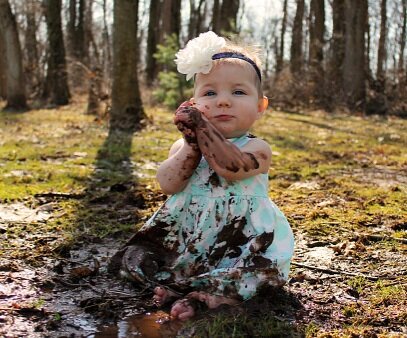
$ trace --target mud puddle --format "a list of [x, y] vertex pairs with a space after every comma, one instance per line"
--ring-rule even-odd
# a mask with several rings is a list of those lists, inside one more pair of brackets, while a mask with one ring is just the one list
[[101, 338], [116, 338], [132, 337], [155, 338], [169, 338], [176, 337], [177, 333], [182, 328], [182, 322], [170, 320], [168, 313], [162, 311], [150, 312], [139, 315], [131, 316], [111, 325], [102, 325], [98, 327], [96, 333], [88, 337]]

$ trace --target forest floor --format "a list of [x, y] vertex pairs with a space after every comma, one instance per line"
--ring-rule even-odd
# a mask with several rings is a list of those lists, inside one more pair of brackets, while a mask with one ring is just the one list
[[272, 145], [273, 161], [270, 171], [270, 196], [286, 215], [295, 233], [296, 247], [289, 282], [282, 290], [269, 290], [240, 306], [201, 313], [197, 318], [186, 323], [168, 320], [168, 308], [157, 310], [151, 302], [151, 292], [109, 275], [106, 270], [108, 259], [150, 216], [165, 199], [154, 179], [156, 167], [167, 155], [169, 147], [179, 136], [171, 122], [171, 113], [163, 109], [146, 108], [150, 123], [142, 131], [132, 134], [109, 132], [107, 125], [84, 113], [85, 103], [79, 101], [58, 109], [34, 110], [24, 113], [0, 113], [0, 336], [7, 337], [247, 337], [405, 337], [407, 333], [407, 208], [407, 120], [400, 119], [327, 114], [321, 111], [305, 112], [285, 112], [269, 111], [253, 131]]

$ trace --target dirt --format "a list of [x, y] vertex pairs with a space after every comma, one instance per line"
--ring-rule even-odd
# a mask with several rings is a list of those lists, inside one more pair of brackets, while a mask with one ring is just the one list
[[[143, 290], [127, 281], [121, 280], [107, 273], [107, 261], [127, 237], [122, 235], [117, 238], [111, 237], [102, 239], [96, 237], [82, 238], [63, 257], [43, 257], [36, 261], [36, 266], [28, 265], [21, 260], [9, 259], [6, 254], [0, 260], [0, 334], [4, 337], [163, 337], [175, 337], [184, 324], [169, 320], [168, 309], [157, 309], [151, 301], [151, 290]], [[296, 248], [290, 282], [281, 290], [270, 290], [265, 294], [244, 304], [240, 309], [251, 314], [269, 311], [299, 330], [312, 323], [324, 330], [335, 330], [352, 323], [352, 319], [344, 313], [344, 308], [362, 308], [369, 296], [348, 283], [350, 279], [359, 278], [367, 285], [380, 279], [386, 284], [405, 283], [407, 257], [404, 250], [370, 250], [376, 243], [362, 236], [350, 236], [346, 238], [332, 238], [326, 241], [315, 240], [297, 231], [296, 236]], [[398, 304], [388, 304], [386, 312], [371, 317], [370, 330], [402, 336], [407, 329], [397, 306], [406, 306], [406, 300], [400, 299]], [[1, 205], [1, 221], [3, 226], [10, 226], [16, 222], [43, 220], [52, 216], [50, 208], [47, 212], [29, 208], [19, 204]], [[368, 267], [372, 262], [378, 267], [374, 270]]]
[[[104, 141], [108, 130], [95, 125], [75, 107], [68, 110], [36, 111], [31, 115], [7, 116], [0, 151], [1, 186], [0, 225], [0, 337], [149, 337], [194, 336], [203, 322], [203, 333], [210, 327], [227, 338], [239, 324], [241, 336], [250, 336], [250, 330], [260, 326], [271, 316], [280, 324], [284, 323], [285, 337], [407, 337], [407, 245], [407, 215], [405, 205], [407, 189], [404, 120], [380, 120], [326, 115], [312, 116], [275, 112], [258, 127], [259, 134], [273, 143], [273, 167], [270, 172], [270, 196], [286, 214], [295, 232], [296, 246], [289, 282], [281, 289], [263, 290], [261, 295], [237, 307], [220, 309], [202, 313], [191, 323], [185, 324], [168, 320], [168, 308], [158, 309], [151, 302], [151, 290], [144, 290], [107, 272], [107, 261], [134, 232], [135, 225], [141, 225], [165, 199], [153, 179], [157, 166], [167, 155], [170, 145], [178, 137], [167, 124], [170, 118], [167, 111], [154, 111], [155, 124], [136, 136], [125, 136], [117, 143], [113, 137]], [[222, 317], [231, 319], [221, 328]], [[20, 144], [26, 137], [30, 144]], [[110, 157], [114, 159], [110, 164], [104, 160]], [[42, 146], [57, 143], [48, 149]], [[22, 139], [15, 143], [16, 134]], [[116, 170], [122, 163], [123, 171]]]

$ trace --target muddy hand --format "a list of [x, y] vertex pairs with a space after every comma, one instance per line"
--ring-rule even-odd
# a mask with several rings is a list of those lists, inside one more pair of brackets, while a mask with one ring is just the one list
[[194, 147], [198, 148], [198, 145], [195, 131], [196, 127], [202, 123], [202, 113], [198, 109], [193, 106], [191, 102], [186, 101], [180, 105], [175, 114], [174, 119], [174, 123], [182, 134], [187, 143]]
[[195, 129], [197, 141], [200, 149], [202, 153], [210, 164], [214, 167], [215, 163], [218, 167], [235, 173], [242, 169], [246, 172], [255, 169], [259, 169], [259, 164], [255, 156], [250, 153], [242, 152], [239, 148], [224, 137], [206, 118], [200, 120], [200, 125]]

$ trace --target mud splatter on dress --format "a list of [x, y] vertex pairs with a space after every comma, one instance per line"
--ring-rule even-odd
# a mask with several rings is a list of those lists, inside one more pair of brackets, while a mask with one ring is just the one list
[[[237, 182], [228, 182], [213, 171], [203, 156], [201, 161], [184, 190], [171, 196], [130, 241], [127, 245], [136, 244], [141, 245], [148, 252], [142, 262], [135, 257], [139, 251], [126, 250], [123, 259], [129, 273], [141, 282], [157, 282], [182, 292], [201, 290], [214, 294], [244, 300], [252, 297], [261, 286], [267, 284], [277, 286], [284, 284], [287, 279], [294, 246], [294, 241], [292, 231], [284, 215], [268, 197], [268, 174], [260, 174]], [[240, 148], [249, 142], [253, 136], [243, 135], [230, 141]], [[135, 266], [131, 262], [138, 262]]]

